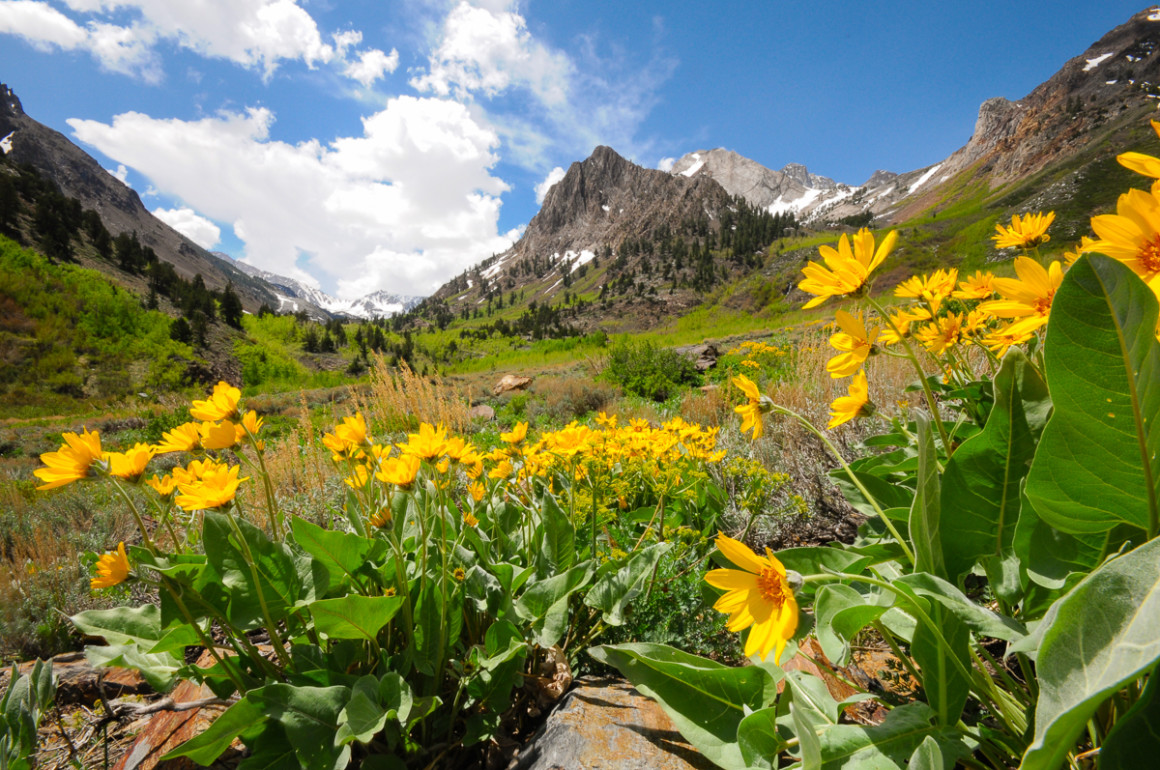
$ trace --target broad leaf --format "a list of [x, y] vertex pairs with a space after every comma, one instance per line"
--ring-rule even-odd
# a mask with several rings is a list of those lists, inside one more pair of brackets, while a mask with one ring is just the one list
[[352, 693], [348, 687], [297, 687], [285, 684], [272, 684], [250, 692], [246, 697], [262, 708], [268, 719], [281, 724], [303, 767], [320, 770], [336, 770], [346, 766], [350, 753], [349, 746], [338, 747], [335, 739], [338, 728], [338, 717]]
[[815, 604], [815, 632], [824, 652], [829, 659], [838, 665], [848, 665], [850, 658], [850, 643], [858, 632], [878, 619], [890, 609], [892, 596], [884, 603], [877, 603], [878, 597], [860, 593], [853, 587], [843, 584], [827, 584], [818, 589]]
[[934, 627], [920, 621], [915, 631], [911, 647], [911, 654], [918, 665], [927, 702], [935, 711], [938, 723], [948, 726], [957, 724], [968, 697], [971, 684], [968, 674], [971, 670], [969, 643], [969, 632], [965, 624], [938, 602], [931, 602], [928, 614]]
[[1160, 659], [1160, 539], [1154, 539], [1129, 553], [1106, 562], [1051, 607], [1042, 622], [1045, 627], [1037, 658], [1040, 694], [1036, 707], [1034, 741], [1024, 756], [1023, 770], [1056, 770], [1089, 719], [1103, 701], [1150, 668]]
[[839, 725], [830, 727], [818, 733], [816, 738], [817, 764], [807, 764], [808, 767], [829, 770], [860, 768], [903, 768], [916, 749], [929, 737], [944, 745], [958, 743], [958, 736], [953, 727], [944, 727], [932, 722], [935, 714], [926, 703], [917, 702], [903, 705], [891, 710], [882, 724], [874, 726]]
[[940, 480], [938, 466], [938, 459], [930, 420], [925, 414], [919, 413], [917, 419], [918, 463], [915, 495], [911, 506], [908, 524], [910, 538], [913, 545], [916, 571], [926, 572], [942, 577], [946, 576], [940, 530], [941, 524]]
[[585, 597], [585, 604], [596, 609], [603, 611], [603, 621], [609, 625], [621, 625], [623, 621], [623, 611], [627, 604], [643, 591], [645, 582], [652, 574], [662, 555], [671, 547], [670, 543], [662, 541], [632, 555], [625, 564], [615, 571], [605, 575], [593, 585]]
[[341, 598], [317, 601], [309, 605], [317, 630], [333, 638], [374, 640], [378, 633], [394, 616], [405, 601], [404, 597], [394, 596], [368, 597], [352, 594]]
[[352, 533], [324, 529], [299, 517], [293, 517], [292, 528], [295, 540], [302, 549], [321, 562], [336, 579], [342, 574], [351, 577], [370, 560], [377, 558], [386, 550], [385, 541], [371, 539]]
[[743, 768], [747, 766], [737, 742], [739, 725], [749, 712], [759, 710], [772, 703], [776, 695], [776, 682], [761, 665], [733, 668], [662, 645], [642, 643], [600, 646], [588, 650], [596, 660], [617, 669], [644, 694], [660, 703], [684, 737], [706, 757], [722, 767]]
[[268, 716], [259, 704], [247, 696], [231, 706], [213, 721], [207, 730], [187, 741], [161, 758], [165, 762], [184, 756], [202, 766], [209, 766], [225, 751], [234, 740], [244, 732], [261, 724]]
[[562, 510], [554, 497], [546, 492], [542, 497], [541, 508], [542, 519], [540, 537], [542, 563], [545, 568], [541, 574], [548, 575], [559, 573], [572, 566], [575, 556], [575, 529], [571, 518]]
[[77, 628], [87, 636], [104, 638], [109, 644], [140, 643], [147, 649], [157, 643], [162, 637], [159, 608], [151, 603], [136, 608], [124, 607], [102, 610], [90, 610], [73, 615], [70, 619]]
[[592, 577], [594, 570], [591, 559], [575, 566], [563, 573], [535, 583], [527, 587], [515, 605], [516, 613], [523, 619], [531, 622], [532, 640], [542, 647], [550, 647], [558, 643], [567, 628], [568, 618], [568, 603], [570, 595], [586, 585]]
[[[246, 521], [232, 516], [207, 512], [204, 516], [204, 544], [209, 563], [220, 577], [228, 597], [227, 615], [232, 623], [242, 629], [252, 629], [282, 620], [301, 595], [300, 578], [291, 552], [285, 544], [272, 542], [263, 531]], [[238, 541], [234, 526], [245, 543]]]
[[971, 570], [977, 560], [987, 557], [1003, 560], [1013, 549], [1020, 510], [1021, 484], [1029, 469], [1050, 403], [1046, 385], [1019, 348], [1011, 348], [994, 379], [995, 403], [983, 431], [964, 442], [947, 462], [942, 481], [941, 497], [943, 508], [941, 543], [948, 576], [954, 583]]
[[1055, 410], [1045, 429], [1028, 478], [1026, 493], [1042, 519], [1055, 528], [1070, 533], [1104, 532], [1122, 522], [1153, 532], [1160, 517], [1160, 400], [1160, 343], [1156, 341], [1157, 299], [1147, 285], [1122, 263], [1101, 255], [1088, 255], [1071, 266], [1054, 298], [1045, 345], [1046, 374]]

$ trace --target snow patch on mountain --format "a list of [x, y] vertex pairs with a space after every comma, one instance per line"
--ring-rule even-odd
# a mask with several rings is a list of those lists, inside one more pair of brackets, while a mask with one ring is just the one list
[[11, 139], [15, 132], [14, 130], [2, 139], [0, 139], [0, 150], [2, 150], [5, 155], [12, 151], [12, 146]]

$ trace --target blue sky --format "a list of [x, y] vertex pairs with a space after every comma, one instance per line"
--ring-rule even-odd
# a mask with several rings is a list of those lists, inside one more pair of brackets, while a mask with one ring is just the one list
[[1147, 6], [1116, 0], [1056, 2], [836, 2], [828, 0], [696, 3], [610, 0], [359, 0], [0, 0], [0, 78], [21, 97], [26, 113], [75, 140], [141, 194], [145, 206], [198, 242], [271, 271], [306, 279], [339, 296], [352, 297], [380, 289], [420, 295], [512, 242], [537, 210], [547, 184], [602, 143], [643, 165], [657, 167], [690, 151], [724, 146], [774, 169], [795, 161], [844, 183], [861, 184], [878, 168], [904, 172], [937, 162], [968, 141], [980, 102], [995, 95], [1018, 100], [1107, 32]]

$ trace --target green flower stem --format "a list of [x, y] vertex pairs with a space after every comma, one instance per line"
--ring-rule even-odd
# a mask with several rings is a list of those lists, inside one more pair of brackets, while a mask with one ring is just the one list
[[269, 610], [261, 584], [254, 557], [232, 513], [226, 513], [225, 517], [243, 552], [253, 581], [258, 600], [272, 645], [281, 664], [288, 667], [291, 662], [280, 635], [276, 624]]
[[915, 562], [915, 558], [905, 539], [900, 534], [894, 525], [884, 512], [874, 496], [868, 491], [830, 440], [823, 434], [807, 419], [790, 409], [775, 404], [772, 408], [774, 412], [786, 415], [796, 420], [808, 431], [822, 441], [842, 466], [847, 476], [863, 495], [871, 504], [877, 514], [891, 534], [899, 544], [905, 556], [912, 566]]
[[945, 447], [948, 457], [953, 453], [939, 411], [934, 395], [927, 380], [927, 376], [918, 359], [909, 341], [900, 331], [880, 304], [867, 294], [866, 301], [877, 310], [880, 316], [898, 337], [906, 351], [906, 355], [918, 373], [933, 421], [936, 426]]
[[159, 551], [150, 537], [140, 513], [135, 504], [119, 481], [116, 477], [110, 476], [113, 485], [128, 507], [141, 533], [144, 545], [155, 557], [159, 555]]
[[221, 665], [240, 693], [244, 693], [247, 689], [245, 683], [240, 677], [218, 652], [216, 646], [193, 617], [181, 597], [181, 592], [171, 585], [172, 581], [167, 576], [161, 576], [161, 583], [175, 603], [186, 622], [193, 627], [201, 642], [216, 663]]
[[258, 447], [258, 438], [242, 423], [244, 431], [254, 449], [260, 467], [267, 503], [267, 507], [270, 518], [274, 539], [279, 541], [283, 540], [281, 517], [273, 487], [264, 459], [264, 451]]

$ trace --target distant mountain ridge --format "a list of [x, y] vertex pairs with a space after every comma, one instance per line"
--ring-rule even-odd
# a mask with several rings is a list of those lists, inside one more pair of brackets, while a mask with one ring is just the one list
[[317, 310], [321, 309], [331, 316], [355, 318], [369, 320], [389, 317], [409, 310], [422, 301], [422, 297], [395, 294], [385, 291], [378, 291], [353, 300], [341, 300], [298, 280], [259, 269], [244, 262], [234, 260], [226, 253], [214, 252], [215, 256], [229, 261], [238, 269], [247, 274], [261, 279], [271, 286], [279, 303], [274, 311], [295, 313], [302, 311], [321, 320], [326, 319], [318, 315]]

